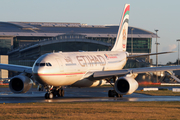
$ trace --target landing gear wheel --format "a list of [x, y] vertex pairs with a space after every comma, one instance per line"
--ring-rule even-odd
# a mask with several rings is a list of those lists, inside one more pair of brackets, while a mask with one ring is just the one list
[[53, 89], [52, 92], [54, 97], [59, 97], [59, 91], [55, 89]]
[[58, 88], [58, 97], [64, 97], [64, 91], [61, 87], [59, 90]]
[[54, 93], [46, 93], [45, 95], [45, 99], [52, 99], [54, 95], [52, 94]]
[[62, 87], [56, 87], [50, 86], [46, 86], [47, 92], [45, 95], [45, 98], [48, 99], [52, 99], [54, 96], [54, 98], [57, 97], [63, 97], [64, 95], [64, 91]]
[[120, 94], [119, 94], [114, 90], [109, 90], [108, 93], [108, 97], [115, 97], [115, 96], [120, 98], [124, 96]]
[[122, 98], [123, 96], [123, 95], [116, 93], [116, 97]]
[[65, 90], [61, 89], [61, 97], [64, 97], [64, 91]]
[[52, 99], [54, 95], [52, 94], [54, 93], [49, 93], [49, 99]]
[[109, 90], [108, 93], [108, 97], [115, 97], [116, 95], [116, 94], [115, 90]]
[[58, 97], [61, 97], [62, 94], [60, 93], [62, 92], [61, 89], [58, 89]]
[[45, 99], [49, 99], [49, 94], [47, 92], [45, 95]]

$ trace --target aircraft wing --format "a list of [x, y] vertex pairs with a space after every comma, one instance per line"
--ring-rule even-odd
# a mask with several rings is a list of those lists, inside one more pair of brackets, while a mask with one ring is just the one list
[[108, 71], [102, 71], [94, 72], [93, 77], [94, 78], [105, 78], [115, 76], [120, 76], [132, 73], [138, 73], [136, 74], [141, 73], [151, 72], [162, 71], [176, 70], [180, 70], [180, 65], [176, 66], [168, 66], [154, 67], [150, 67], [136, 68], [124, 69], [120, 70]]
[[6, 64], [0, 64], [0, 69], [3, 69], [13, 71], [21, 72], [32, 73], [32, 67], [22, 66], [18, 65]]
[[133, 55], [127, 56], [127, 58], [132, 58], [146, 56], [155, 55], [162, 54], [173, 53], [177, 51], [171, 51], [169, 52], [165, 52], [153, 53], [145, 54]]

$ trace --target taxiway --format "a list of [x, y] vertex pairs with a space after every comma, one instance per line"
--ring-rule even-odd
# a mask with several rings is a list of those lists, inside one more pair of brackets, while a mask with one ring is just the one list
[[[20, 94], [14, 94], [11, 92], [10, 92], [9, 88], [0, 88], [0, 103], [20, 103], [39, 102], [106, 102], [110, 101], [117, 102], [136, 101], [180, 101], [180, 96], [153, 96], [135, 93], [134, 93], [130, 95], [124, 95], [123, 98], [119, 98], [115, 97], [116, 98], [111, 98], [107, 97], [108, 95], [108, 90], [112, 88], [109, 87], [102, 87], [98, 88], [65, 88], [65, 95], [64, 97], [49, 99], [45, 99], [44, 97], [45, 91], [37, 91], [37, 89], [36, 88], [32, 88], [31, 90], [26, 93]], [[143, 88], [138, 88], [141, 89]]]

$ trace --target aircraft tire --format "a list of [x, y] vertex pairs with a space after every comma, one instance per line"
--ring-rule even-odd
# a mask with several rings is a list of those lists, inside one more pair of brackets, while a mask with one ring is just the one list
[[123, 95], [116, 93], [116, 97], [122, 98], [123, 96]]
[[108, 93], [108, 97], [115, 97], [115, 95], [116, 95], [114, 90], [109, 90]]
[[54, 95], [52, 94], [54, 93], [49, 93], [48, 96], [49, 99], [52, 99]]
[[61, 89], [61, 97], [64, 97], [64, 91], [65, 90]]
[[55, 97], [59, 96], [59, 94], [57, 90], [53, 90], [51, 93], [53, 94], [53, 97]]
[[58, 97], [61, 97], [62, 93], [62, 90], [60, 89], [58, 89]]
[[45, 99], [48, 99], [49, 97], [48, 93], [45, 94]]

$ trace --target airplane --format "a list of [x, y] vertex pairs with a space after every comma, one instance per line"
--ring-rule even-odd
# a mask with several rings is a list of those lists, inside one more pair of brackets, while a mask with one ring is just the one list
[[138, 87], [138, 82], [135, 80], [136, 74], [148, 72], [164, 71], [173, 70], [180, 70], [180, 66], [171, 66], [155, 67], [133, 68], [127, 69], [123, 69], [126, 63], [128, 58], [161, 54], [169, 53], [171, 52], [152, 53], [140, 55], [135, 55], [131, 56], [126, 52], [126, 48], [128, 29], [129, 16], [130, 4], [126, 4], [123, 13], [120, 23], [115, 43], [111, 51], [106, 51], [84, 52], [62, 52], [48, 53], [41, 56], [37, 59], [32, 67], [22, 66], [18, 65], [4, 64], [0, 64], [0, 69], [4, 69], [8, 70], [21, 72], [22, 73], [11, 78], [9, 85], [10, 90], [14, 93], [24, 93], [28, 91], [32, 87], [33, 81], [36, 81], [42, 85], [46, 89], [45, 98], [47, 99], [51, 99], [54, 97], [64, 97], [64, 91], [63, 86], [84, 87], [92, 87], [99, 86], [104, 84], [108, 81], [112, 79], [114, 83], [113, 89], [108, 91], [108, 97], [121, 97], [124, 95], [128, 95], [133, 93]]

